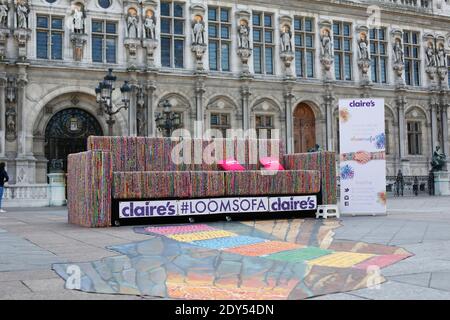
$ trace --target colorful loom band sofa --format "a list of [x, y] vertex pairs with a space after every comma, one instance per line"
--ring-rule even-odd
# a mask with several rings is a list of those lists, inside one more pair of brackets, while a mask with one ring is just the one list
[[[172, 151], [181, 142], [168, 138], [124, 137], [100, 137], [90, 136], [88, 140], [88, 151], [68, 156], [68, 215], [69, 223], [87, 227], [110, 227], [112, 223], [112, 202], [120, 200], [132, 200], [189, 199], [214, 197], [304, 195], [318, 194], [318, 204], [336, 204], [336, 172], [334, 152], [323, 152], [299, 154], [284, 154], [284, 144], [279, 140], [228, 140], [218, 139], [214, 140], [215, 151], [211, 151], [211, 141], [196, 139], [183, 141], [193, 148], [184, 150], [182, 156], [192, 161], [174, 161]], [[266, 152], [274, 147], [279, 148], [280, 162], [286, 170], [271, 174], [262, 174], [258, 161], [254, 161], [254, 154], [265, 148]], [[235, 158], [245, 167], [246, 171], [225, 172], [219, 168], [216, 162], [205, 161], [202, 155], [208, 152], [217, 159]]]

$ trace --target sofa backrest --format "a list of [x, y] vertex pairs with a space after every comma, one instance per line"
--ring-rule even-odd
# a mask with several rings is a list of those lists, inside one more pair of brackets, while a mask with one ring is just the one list
[[89, 136], [88, 141], [88, 150], [95, 150], [111, 152], [113, 171], [188, 171], [192, 170], [213, 171], [219, 170], [216, 161], [231, 158], [237, 159], [247, 170], [256, 170], [260, 168], [259, 157], [270, 156], [278, 157], [281, 162], [285, 151], [284, 143], [277, 139], [216, 139], [212, 140], [192, 139], [179, 140], [168, 138], [126, 137], [107, 137]]

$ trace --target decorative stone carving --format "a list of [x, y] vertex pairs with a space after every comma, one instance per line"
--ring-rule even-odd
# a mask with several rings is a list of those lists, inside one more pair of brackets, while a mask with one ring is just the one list
[[73, 46], [73, 57], [75, 61], [82, 61], [83, 57], [84, 47], [87, 42], [88, 36], [87, 34], [72, 33], [70, 36], [70, 39]]
[[396, 80], [397, 84], [399, 84], [403, 85], [404, 81], [402, 77], [403, 76], [404, 64], [404, 55], [403, 44], [402, 40], [403, 34], [401, 30], [395, 29], [391, 32], [393, 51], [393, 68], [395, 72], [396, 76]]
[[424, 37], [425, 45], [425, 57], [426, 59], [425, 70], [428, 76], [432, 83], [432, 85], [436, 85], [435, 81], [434, 83], [436, 72], [437, 74], [437, 59], [435, 43], [435, 39], [434, 35], [428, 34], [427, 33]]
[[137, 67], [136, 62], [136, 58], [138, 50], [139, 47], [141, 43], [139, 39], [127, 38], [124, 41], [124, 45], [127, 50], [128, 56], [128, 65], [129, 63], [128, 69], [136, 69]]
[[195, 4], [191, 6], [192, 21], [191, 23], [192, 31], [192, 35], [191, 50], [194, 54], [196, 62], [196, 68], [197, 72], [203, 72], [204, 70], [203, 58], [207, 48], [206, 40], [205, 29], [204, 15], [206, 11], [205, 7], [199, 4]]
[[5, 137], [7, 141], [11, 142], [15, 141], [17, 137], [16, 128], [16, 117], [17, 117], [15, 109], [13, 106], [8, 106], [6, 110], [6, 133]]
[[1, 2], [0, 0], [0, 28], [8, 28], [9, 26], [9, 10], [8, 3], [6, 0], [2, 0]]
[[363, 82], [370, 82], [368, 73], [371, 63], [370, 53], [369, 49], [368, 32], [368, 28], [364, 26], [360, 26], [357, 30], [359, 34], [357, 42], [358, 44], [358, 65], [361, 71], [362, 77]]
[[241, 71], [242, 76], [246, 77], [250, 76], [250, 74], [248, 62], [252, 54], [252, 49], [250, 45], [250, 39], [249, 41], [250, 31], [249, 23], [250, 19], [250, 12], [246, 11], [237, 11], [236, 15], [238, 23], [237, 27], [238, 45], [237, 54], [241, 60], [242, 66], [242, 73]]
[[16, 5], [16, 27], [19, 29], [28, 29], [29, 27], [29, 16], [30, 10], [29, 5], [27, 0], [17, 0]]
[[156, 49], [158, 46], [158, 40], [154, 39], [144, 39], [143, 42], [143, 47], [146, 48], [147, 56], [147, 65], [148, 69], [153, 69], [155, 68], [154, 59], [154, 53]]
[[31, 30], [27, 29], [16, 29], [14, 32], [14, 36], [18, 44], [18, 48], [19, 52], [18, 51], [19, 60], [23, 60], [21, 61], [27, 60], [27, 43], [30, 38], [31, 32]]
[[16, 124], [17, 124], [16, 101], [16, 95], [17, 97], [16, 91], [17, 91], [15, 78], [11, 77], [8, 77], [6, 86], [5, 91], [5, 99], [6, 105], [5, 118], [6, 126], [5, 139], [10, 142], [16, 141], [17, 135]]
[[139, 19], [137, 11], [135, 8], [132, 7], [128, 9], [128, 10], [126, 18], [127, 32], [127, 38], [130, 39], [138, 39], [139, 29], [138, 23], [139, 25]]
[[10, 35], [10, 30], [6, 28], [1, 27], [0, 30], [0, 61], [1, 61], [5, 60], [6, 56], [6, 50], [7, 40]]

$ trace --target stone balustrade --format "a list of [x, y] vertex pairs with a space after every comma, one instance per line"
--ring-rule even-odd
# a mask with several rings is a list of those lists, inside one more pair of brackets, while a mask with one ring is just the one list
[[51, 197], [50, 190], [50, 185], [46, 184], [32, 184], [30, 185], [9, 185], [5, 187], [3, 201], [3, 207], [7, 208], [10, 207], [40, 207], [49, 206]]
[[431, 9], [433, 8], [433, 4], [432, 0], [381, 0], [373, 1], [375, 0], [371, 0], [366, 2], [376, 2], [389, 3], [399, 7], [408, 7], [418, 9]]

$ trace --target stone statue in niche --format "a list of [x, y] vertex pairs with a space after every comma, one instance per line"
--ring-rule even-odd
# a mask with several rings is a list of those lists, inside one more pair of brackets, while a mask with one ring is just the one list
[[11, 107], [7, 109], [6, 114], [6, 139], [9, 141], [14, 141], [16, 138], [16, 114], [15, 109]]
[[131, 9], [128, 11], [127, 20], [127, 24], [128, 38], [138, 38], [138, 23], [139, 19], [137, 15], [137, 13], [135, 9]]
[[145, 34], [145, 38], [148, 39], [153, 39], [157, 38], [155, 36], [156, 18], [154, 16], [153, 12], [151, 12], [150, 9], [147, 13], [144, 23]]
[[22, 0], [17, 2], [16, 8], [17, 22], [17, 28], [22, 29], [28, 29], [28, 16], [30, 11], [29, 6], [26, 0]]
[[289, 26], [285, 25], [282, 29], [281, 38], [281, 47], [282, 45], [281, 51], [284, 52], [292, 52], [292, 43], [291, 41], [292, 37], [292, 33]]
[[367, 37], [365, 33], [362, 33], [358, 44], [359, 48], [359, 58], [362, 60], [368, 60], [371, 58], [369, 57], [368, 42]]
[[404, 53], [402, 44], [401, 39], [397, 37], [395, 40], [393, 47], [394, 57], [394, 62], [397, 64], [403, 64], [404, 62]]
[[249, 37], [250, 29], [248, 25], [245, 21], [242, 21], [239, 27], [238, 34], [239, 38], [239, 48], [244, 49], [248, 49], [250, 48], [249, 41]]
[[330, 30], [328, 29], [324, 29], [324, 30], [321, 37], [321, 49], [322, 57], [328, 59], [332, 57], [332, 43], [331, 39]]
[[436, 62], [436, 54], [434, 46], [435, 45], [431, 42], [429, 42], [427, 47], [426, 50], [427, 67], [436, 67], [437, 63]]
[[84, 33], [84, 29], [85, 17], [84, 11], [82, 7], [75, 7], [72, 15], [73, 23], [73, 29], [74, 33]]
[[437, 59], [438, 67], [447, 67], [447, 58], [446, 60], [447, 56], [444, 47], [443, 43], [439, 44], [437, 52]]
[[192, 26], [193, 32], [193, 44], [202, 45], [206, 44], [205, 43], [205, 34], [204, 36], [205, 30], [205, 24], [201, 16], [196, 16], [194, 20], [193, 27]]
[[4, 27], [7, 28], [8, 26], [8, 19], [9, 9], [7, 3], [6, 5], [4, 1], [1, 1], [0, 6], [0, 27]]

